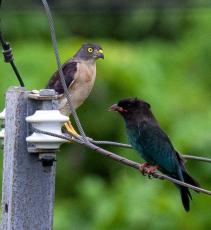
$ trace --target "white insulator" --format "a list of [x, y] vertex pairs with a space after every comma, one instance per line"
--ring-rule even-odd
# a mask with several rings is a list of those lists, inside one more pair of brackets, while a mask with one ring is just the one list
[[4, 109], [0, 114], [0, 120], [5, 120], [6, 111], [5, 107]]
[[[32, 127], [33, 127], [40, 130], [49, 132], [54, 133], [60, 135], [62, 135], [61, 128], [65, 122], [66, 122], [70, 119], [68, 117], [61, 114], [59, 110], [37, 110], [33, 115], [26, 117], [26, 121], [30, 123], [31, 123]], [[40, 149], [59, 149], [60, 145], [68, 141], [57, 137], [55, 137], [39, 133], [34, 132], [34, 133], [26, 138], [26, 141], [35, 145], [35, 148]]]
[[[0, 120], [4, 121], [5, 120], [5, 116], [6, 114], [5, 113], [6, 109], [4, 109], [0, 114]], [[0, 130], [0, 139], [4, 139], [5, 133], [5, 129], [3, 128], [1, 129]], [[4, 123], [3, 121], [3, 125], [4, 127]]]
[[0, 139], [4, 139], [5, 133], [5, 129], [4, 128], [0, 130]]

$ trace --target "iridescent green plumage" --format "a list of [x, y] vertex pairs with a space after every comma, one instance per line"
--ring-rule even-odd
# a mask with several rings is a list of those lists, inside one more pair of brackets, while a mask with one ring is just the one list
[[[160, 171], [169, 176], [178, 180], [191, 184], [195, 186], [200, 186], [187, 172], [184, 166], [183, 160], [178, 152], [174, 148], [169, 138], [165, 133], [160, 127], [154, 116], [151, 111], [149, 104], [141, 100], [134, 98], [130, 98], [121, 100], [117, 105], [113, 106], [113, 110], [118, 111], [123, 117], [125, 121], [128, 138], [130, 142], [133, 147], [142, 157], [146, 162], [153, 166], [158, 166]], [[188, 188], [181, 186], [176, 185], [180, 190], [183, 205], [186, 211], [189, 211], [190, 208], [189, 201], [191, 199], [191, 195]]]

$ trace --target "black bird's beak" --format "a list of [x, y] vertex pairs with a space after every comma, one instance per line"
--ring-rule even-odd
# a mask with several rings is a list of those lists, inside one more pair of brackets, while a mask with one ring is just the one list
[[116, 104], [114, 104], [109, 108], [109, 111], [124, 112], [128, 112], [126, 110]]
[[101, 58], [104, 59], [104, 54], [102, 49], [99, 49], [97, 53], [97, 58]]

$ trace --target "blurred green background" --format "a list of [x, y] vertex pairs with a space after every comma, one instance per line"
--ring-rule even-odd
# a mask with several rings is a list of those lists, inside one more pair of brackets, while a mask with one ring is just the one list
[[[78, 110], [78, 114], [87, 133], [90, 137], [101, 140], [109, 140], [127, 142], [123, 121], [117, 114], [107, 112], [107, 108], [113, 103], [124, 97], [137, 96], [149, 102], [161, 125], [171, 138], [176, 148], [182, 153], [210, 157], [211, 144], [211, 10], [207, 1], [167, 1], [113, 1], [49, 1], [53, 9], [61, 58], [63, 62], [75, 53], [81, 44], [87, 42], [97, 42], [104, 48], [105, 60], [97, 62], [97, 78], [94, 89], [88, 99]], [[183, 209], [177, 189], [170, 183], [144, 177], [136, 171], [104, 157], [77, 144], [64, 144], [58, 154], [54, 226], [54, 230], [96, 230], [163, 229], [211, 229], [210, 211], [211, 199], [208, 195], [192, 193], [193, 199], [190, 212], [186, 213]], [[2, 26], [6, 38], [11, 42], [17, 65], [29, 90], [43, 88], [56, 68], [55, 60], [50, 38], [47, 21], [39, 1], [23, 1], [23, 7], [16, 1], [3, 1], [3, 7], [1, 12]], [[211, 189], [211, 166], [206, 163], [188, 161], [186, 165], [191, 174], [200, 182], [203, 187]], [[4, 108], [4, 95], [9, 86], [18, 84], [9, 65], [4, 64], [2, 55], [0, 61], [0, 109]], [[133, 160], [142, 161], [134, 151], [125, 149], [106, 147], [109, 149]]]

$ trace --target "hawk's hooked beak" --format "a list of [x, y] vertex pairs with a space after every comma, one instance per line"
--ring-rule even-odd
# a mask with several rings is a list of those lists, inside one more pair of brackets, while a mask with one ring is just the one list
[[126, 112], [128, 111], [124, 109], [116, 104], [113, 104], [109, 109], [108, 111], [112, 111], [121, 112]]
[[99, 49], [97, 53], [97, 58], [101, 58], [104, 59], [104, 54], [102, 49]]

